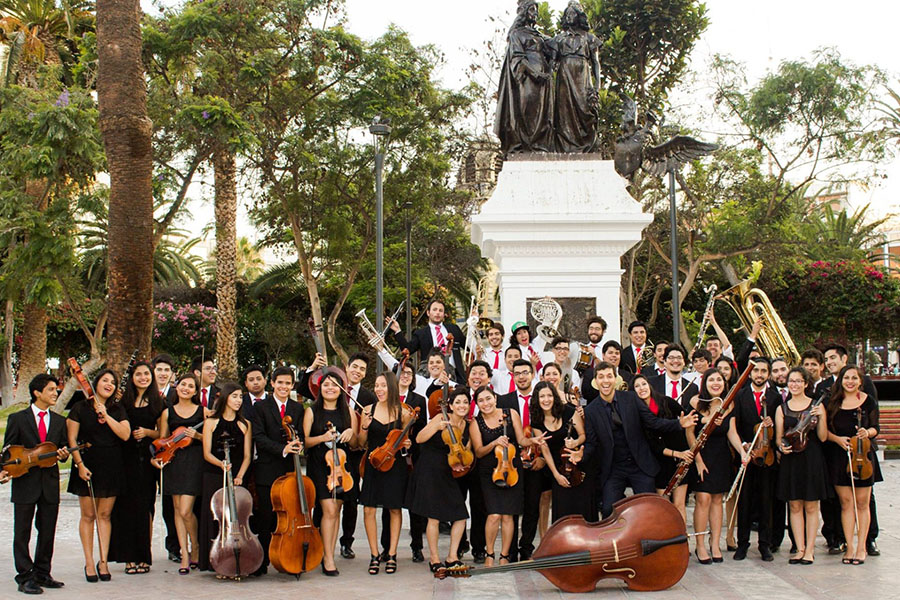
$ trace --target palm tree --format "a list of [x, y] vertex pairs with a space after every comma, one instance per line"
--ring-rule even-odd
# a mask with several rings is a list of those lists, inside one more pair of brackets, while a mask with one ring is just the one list
[[886, 222], [887, 218], [871, 221], [867, 220], [868, 204], [857, 209], [849, 215], [846, 208], [836, 213], [831, 204], [826, 203], [813, 216], [804, 250], [807, 257], [813, 259], [832, 259], [861, 260], [866, 258], [869, 250], [880, 243], [882, 236], [878, 229]]

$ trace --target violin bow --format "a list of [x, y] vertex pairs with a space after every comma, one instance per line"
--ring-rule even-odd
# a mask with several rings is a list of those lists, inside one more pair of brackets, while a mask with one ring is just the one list
[[99, 521], [97, 504], [93, 487], [92, 481], [89, 477], [87, 483], [95, 517], [94, 521], [97, 534], [97, 540], [102, 562], [107, 562], [103, 557], [104, 555], [102, 543], [102, 539], [99, 528]]
[[859, 536], [859, 517], [858, 506], [856, 498], [856, 492], [855, 481], [852, 466], [852, 455], [849, 445], [846, 450], [848, 458], [848, 466], [850, 466], [850, 477], [854, 510], [856, 535]]

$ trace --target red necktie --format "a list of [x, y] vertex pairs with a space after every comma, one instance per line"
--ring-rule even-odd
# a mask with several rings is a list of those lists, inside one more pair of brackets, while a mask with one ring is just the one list
[[283, 420], [285, 416], [286, 404], [286, 403], [280, 406], [280, 415]]
[[509, 388], [508, 393], [511, 393], [515, 391], [515, 386], [514, 377], [512, 373], [509, 373], [510, 377]]
[[495, 355], [495, 360], [493, 365], [493, 369], [495, 370], [499, 368], [499, 357], [500, 351], [494, 351]]
[[401, 394], [399, 397], [401, 403], [403, 403], [405, 402], [406, 394]]
[[437, 344], [437, 347], [443, 349], [445, 345], [445, 340], [443, 335], [441, 331], [441, 327], [438, 325], [436, 325], [435, 328]]
[[202, 407], [207, 408], [208, 403], [207, 396], [208, 390], [204, 387], [201, 391], [201, 397]]
[[[535, 368], [538, 370], [536, 371], [541, 371], [543, 367], [542, 363], [539, 359], [538, 361]], [[531, 354], [532, 355], [536, 355], [536, 354], [533, 348], [532, 348], [529, 344], [528, 349]]]
[[530, 395], [520, 395], [520, 396], [524, 402], [522, 421], [523, 427], [528, 427], [530, 423], [530, 409], [529, 405]]
[[678, 385], [679, 381], [675, 380], [671, 383], [672, 390], [671, 393], [671, 397], [674, 399], [678, 398]]
[[636, 360], [637, 359], [639, 359], [641, 354], [641, 348], [639, 347], [635, 347], [634, 351]]
[[659, 375], [661, 376], [665, 374], [666, 370], [663, 368], [657, 368], [658, 374]]
[[40, 441], [42, 443], [46, 442], [47, 434], [47, 429], [45, 421], [46, 411], [40, 411], [38, 414], [40, 420], [39, 422], [38, 429]]
[[759, 416], [761, 416], [762, 411], [761, 402], [761, 398], [762, 392], [758, 392], [754, 391], [753, 393], [755, 398], [756, 407], [758, 415]]

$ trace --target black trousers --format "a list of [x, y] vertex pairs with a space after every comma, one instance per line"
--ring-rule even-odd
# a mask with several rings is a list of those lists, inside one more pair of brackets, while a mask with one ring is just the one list
[[271, 486], [265, 486], [257, 484], [258, 506], [255, 522], [258, 529], [257, 534], [263, 549], [264, 557], [260, 570], [266, 569], [269, 563], [269, 545], [271, 540], [272, 534], [275, 529], [277, 522], [276, 516], [273, 509], [271, 499]]
[[536, 536], [540, 517], [540, 502], [545, 480], [545, 472], [549, 467], [536, 471], [523, 468], [520, 471], [524, 487], [524, 510], [521, 520], [521, 535], [518, 541], [517, 549], [530, 555], [534, 550], [534, 540]]
[[[410, 524], [410, 548], [413, 550], [423, 550], [423, 538], [427, 522], [427, 518], [412, 513], [407, 510]], [[382, 518], [381, 543], [383, 551], [388, 551], [390, 547], [390, 511], [386, 509], [382, 509]]]
[[358, 516], [358, 500], [361, 483], [359, 468], [360, 461], [366, 452], [363, 451], [349, 451], [347, 461], [347, 469], [353, 478], [354, 484], [352, 491], [345, 492], [344, 497], [341, 520], [342, 534], [339, 540], [340, 546], [351, 548], [355, 539], [354, 535], [357, 524]]
[[777, 479], [775, 469], [748, 464], [745, 473], [742, 490], [738, 500], [738, 529], [737, 542], [739, 547], [749, 547], [752, 522], [754, 513], [758, 520], [758, 545], [762, 547], [771, 548], [773, 527], [773, 508], [775, 500], [775, 490]]
[[874, 542], [878, 535], [879, 531], [875, 499], [874, 490], [873, 488], [870, 498], [869, 508], [870, 512], [870, 524], [867, 536], [867, 544]]
[[[472, 553], [484, 553], [486, 545], [485, 533], [486, 513], [483, 496], [481, 490], [481, 483], [476, 468], [473, 468], [468, 474], [456, 480], [463, 494], [464, 499], [468, 493], [470, 520], [470, 530], [468, 535]], [[468, 540], [465, 531], [461, 542]]]
[[631, 487], [634, 494], [645, 493], [655, 493], [655, 478], [642, 471], [633, 460], [615, 463], [608, 479], [603, 484], [601, 490], [602, 516], [605, 518], [611, 514], [615, 503], [624, 498], [626, 488]]
[[836, 547], [845, 542], [841, 521], [841, 513], [840, 502], [836, 495], [820, 501], [820, 510], [823, 523], [821, 531], [826, 543], [830, 547]]
[[[42, 498], [36, 503], [14, 503], [14, 533], [13, 550], [16, 572], [15, 581], [20, 584], [36, 576], [43, 578], [49, 577], [51, 573], [51, 564], [54, 548], [55, 532], [59, 508], [59, 504], [46, 501]], [[32, 560], [30, 553], [30, 543], [33, 523], [38, 532], [34, 560]]]

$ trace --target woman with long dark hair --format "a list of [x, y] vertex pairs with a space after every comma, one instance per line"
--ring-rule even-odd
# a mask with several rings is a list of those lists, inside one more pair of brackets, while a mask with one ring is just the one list
[[[868, 458], [873, 462], [873, 473], [869, 478], [851, 480], [852, 475], [848, 471], [848, 451], [852, 450], [855, 439], [873, 439], [879, 434], [879, 410], [877, 401], [861, 390], [865, 374], [857, 365], [847, 365], [840, 371], [832, 388], [827, 410], [828, 420], [828, 440], [833, 444], [828, 456], [831, 478], [841, 504], [841, 522], [847, 546], [843, 564], [864, 564], [866, 557], [866, 542], [870, 521], [869, 502], [873, 484], [884, 480], [874, 451], [870, 450]], [[854, 537], [854, 525], [857, 530]]]
[[[221, 388], [212, 413], [205, 421], [202, 437], [202, 448], [205, 461], [203, 466], [201, 512], [198, 534], [199, 546], [199, 570], [213, 570], [209, 560], [212, 542], [218, 534], [218, 527], [212, 513], [210, 503], [215, 492], [222, 488], [223, 474], [226, 467], [230, 469], [235, 486], [242, 486], [249, 469], [253, 452], [251, 423], [242, 415], [243, 391], [239, 384], [227, 381]], [[224, 444], [228, 444], [231, 463], [226, 466]]]
[[[315, 485], [317, 501], [322, 511], [320, 527], [324, 550], [322, 569], [327, 576], [335, 576], [339, 574], [335, 561], [334, 553], [337, 542], [344, 495], [351, 490], [332, 491], [328, 489], [327, 478], [329, 472], [326, 457], [335, 444], [346, 453], [354, 442], [357, 416], [350, 410], [343, 388], [343, 380], [337, 372], [326, 368], [321, 380], [318, 395], [313, 406], [306, 408], [303, 423], [305, 445], [307, 452], [307, 474]], [[352, 485], [357, 486], [359, 482], [354, 481]], [[334, 429], [328, 427], [329, 422]]]
[[713, 366], [721, 373], [729, 389], [737, 382], [738, 375], [734, 367], [732, 360], [724, 356], [720, 356], [715, 362]]
[[164, 408], [153, 374], [152, 365], [144, 360], [135, 363], [125, 389], [122, 400], [131, 428], [131, 436], [122, 445], [124, 465], [124, 478], [121, 492], [112, 511], [112, 533], [110, 542], [109, 559], [114, 562], [125, 562], [125, 574], [141, 574], [149, 572], [152, 562], [151, 541], [158, 475], [158, 471], [150, 462], [149, 445], [159, 437], [159, 419]]
[[[96, 375], [92, 384], [95, 394], [93, 401], [84, 400], [77, 403], [69, 413], [67, 423], [68, 442], [70, 447], [76, 446], [79, 442], [90, 443], [92, 448], [83, 455], [77, 450], [72, 452], [72, 464], [78, 470], [69, 477], [68, 492], [79, 496], [80, 515], [79, 532], [85, 559], [84, 571], [87, 582], [107, 581], [111, 579], [107, 563], [111, 532], [111, 515], [117, 496], [122, 492], [125, 469], [122, 453], [122, 443], [131, 436], [131, 427], [124, 407], [114, 398], [119, 381], [116, 373], [106, 368]], [[95, 520], [99, 535], [100, 561], [94, 562], [93, 547]]]
[[[645, 430], [650, 445], [660, 465], [660, 469], [656, 477], [655, 486], [658, 493], [662, 494], [678, 467], [680, 460], [693, 460], [684, 430], [662, 434], [649, 430]], [[631, 388], [656, 416], [668, 419], [677, 418], [683, 414], [684, 410], [680, 403], [654, 389], [645, 375], [636, 373]], [[689, 475], [672, 491], [671, 500], [686, 521], [686, 500], [689, 486], [693, 481], [693, 468]]]

